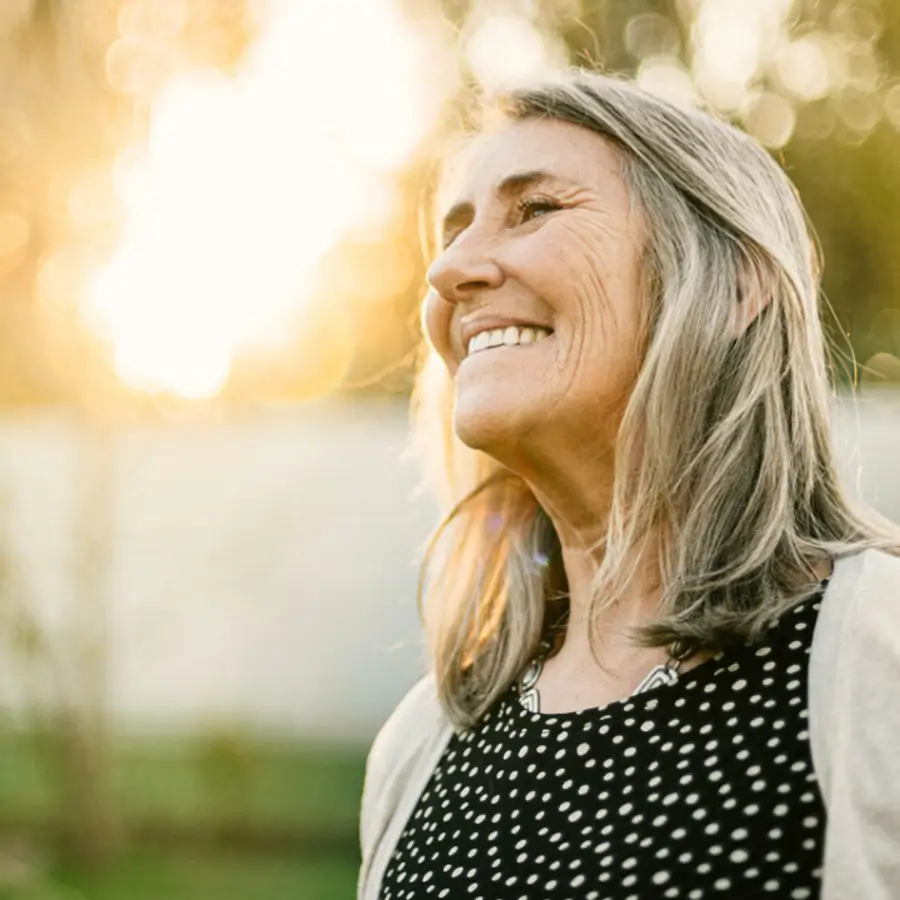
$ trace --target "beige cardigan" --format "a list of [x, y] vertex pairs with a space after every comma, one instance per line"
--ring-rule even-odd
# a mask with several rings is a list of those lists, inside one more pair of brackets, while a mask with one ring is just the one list
[[[900, 896], [900, 632], [900, 559], [869, 549], [837, 560], [819, 614], [811, 649], [808, 703], [813, 761], [828, 811], [825, 845], [822, 900], [898, 900]], [[433, 675], [427, 675], [410, 690], [378, 734], [368, 757], [360, 823], [362, 862], [358, 885], [358, 900], [378, 900], [382, 879], [399, 837], [453, 732], [436, 697]]]

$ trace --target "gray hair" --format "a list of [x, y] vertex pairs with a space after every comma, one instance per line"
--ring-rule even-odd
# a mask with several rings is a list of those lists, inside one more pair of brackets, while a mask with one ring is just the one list
[[[618, 149], [630, 194], [648, 222], [643, 274], [647, 305], [642, 366], [618, 431], [613, 497], [592, 594], [594, 614], [624, 597], [636, 574], [637, 561], [650, 549], [659, 560], [662, 594], [657, 619], [635, 634], [643, 646], [662, 646], [678, 640], [700, 650], [756, 640], [785, 610], [817, 590], [814, 567], [828, 559], [871, 546], [900, 555], [900, 531], [872, 510], [851, 502], [839, 483], [830, 438], [828, 369], [819, 310], [819, 267], [803, 208], [785, 173], [751, 136], [705, 112], [677, 107], [625, 80], [572, 69], [560, 77], [516, 87], [494, 99], [507, 121], [547, 118], [576, 124], [606, 137]], [[526, 666], [551, 621], [565, 612], [565, 581], [555, 529], [525, 483], [485, 454], [464, 446], [453, 432], [453, 384], [441, 360], [429, 349], [413, 395], [413, 442], [444, 505], [445, 517], [427, 545], [419, 598], [441, 702], [458, 729], [476, 722]], [[750, 326], [737, 338], [732, 330], [738, 303], [763, 307]]]

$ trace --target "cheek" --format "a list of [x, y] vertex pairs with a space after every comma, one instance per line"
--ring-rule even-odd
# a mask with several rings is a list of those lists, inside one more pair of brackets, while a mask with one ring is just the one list
[[631, 237], [599, 229], [566, 227], [553, 234], [553, 240], [531, 247], [528, 260], [532, 288], [556, 311], [561, 339], [559, 365], [568, 392], [596, 401], [601, 396], [620, 398], [631, 389], [639, 363], [641, 320], [641, 257]]
[[421, 320], [424, 334], [429, 342], [443, 359], [449, 370], [454, 374], [457, 367], [450, 343], [450, 333], [452, 306], [438, 296], [435, 291], [429, 289], [422, 306]]
[[579, 337], [587, 341], [630, 342], [641, 322], [640, 295], [640, 260], [639, 249], [629, 235], [591, 223], [593, 227], [565, 227], [554, 235], [555, 241], [540, 250], [542, 265], [536, 268], [542, 289], [554, 298], [554, 304], [572, 323], [576, 331], [584, 331]]

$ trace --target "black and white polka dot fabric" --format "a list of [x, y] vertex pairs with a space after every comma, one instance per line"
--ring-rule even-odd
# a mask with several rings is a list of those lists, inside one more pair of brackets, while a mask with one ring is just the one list
[[826, 816], [812, 765], [807, 725], [807, 662], [821, 593], [795, 607], [755, 646], [732, 649], [691, 669], [675, 683], [601, 708], [566, 714], [533, 714], [523, 709], [513, 686], [474, 730], [452, 737], [403, 832], [382, 881], [381, 900], [419, 900], [426, 897], [483, 900], [651, 900], [655, 898], [759, 897], [818, 898]]

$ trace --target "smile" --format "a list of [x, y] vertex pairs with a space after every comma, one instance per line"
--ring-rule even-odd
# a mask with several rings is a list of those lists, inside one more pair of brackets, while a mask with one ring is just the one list
[[480, 351], [501, 346], [527, 345], [539, 342], [551, 334], [549, 330], [543, 328], [531, 326], [509, 326], [504, 328], [481, 332], [470, 339], [467, 348], [467, 357]]

